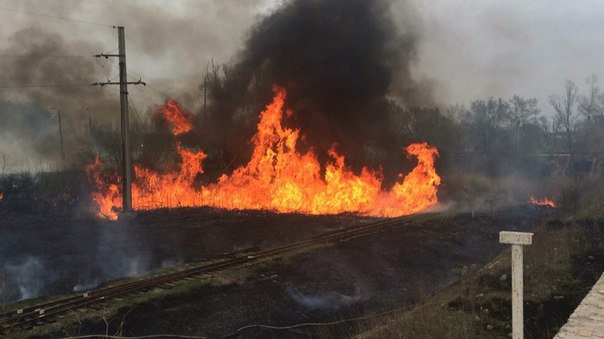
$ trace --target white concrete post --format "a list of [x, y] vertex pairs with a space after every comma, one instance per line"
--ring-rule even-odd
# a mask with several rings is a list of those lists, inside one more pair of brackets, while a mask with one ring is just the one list
[[523, 339], [523, 263], [523, 245], [532, 245], [532, 239], [533, 233], [501, 231], [499, 239], [500, 243], [507, 244], [511, 244], [512, 256], [512, 333], [512, 339]]

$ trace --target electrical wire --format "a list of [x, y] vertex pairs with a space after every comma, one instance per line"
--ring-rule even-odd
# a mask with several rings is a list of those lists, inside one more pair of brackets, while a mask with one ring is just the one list
[[143, 133], [144, 132], [142, 119], [140, 117], [132, 99], [132, 95], [130, 95], [129, 94], [128, 99], [130, 103], [130, 107], [132, 108], [132, 111], [134, 114], [135, 127], [136, 129], [139, 133]]
[[0, 11], [6, 11], [13, 12], [46, 18], [67, 21], [82, 24], [86, 24], [93, 25], [110, 28], [114, 28], [114, 25], [110, 25], [101, 23], [82, 20], [65, 17], [55, 16], [47, 14], [27, 11], [22, 10], [13, 8], [1, 7], [0, 5]]
[[[128, 72], [136, 74], [141, 78], [146, 78], [147, 85], [145, 86], [165, 97], [170, 97], [172, 96], [166, 93], [154, 86], [149, 84], [149, 80], [150, 78], [143, 75], [132, 68], [128, 68]], [[125, 38], [131, 43], [144, 53], [150, 56], [153, 55], [139, 43], [135, 41], [132, 37], [125, 33]], [[172, 67], [160, 59], [154, 59], [167, 68], [173, 72], [176, 73]], [[120, 66], [116, 63], [114, 65], [118, 70]], [[138, 80], [140, 79], [132, 78], [129, 74], [128, 77], [134, 80]], [[154, 75], [158, 77], [156, 73]], [[108, 53], [109, 54], [112, 52]]]
[[[6, 85], [0, 85], [0, 89], [24, 88], [53, 88], [76, 87], [92, 87], [93, 81], [86, 83], [82, 83], [50, 84], [28, 84]], [[117, 79], [119, 75], [114, 77], [108, 81], [113, 81]]]
[[89, 83], [84, 83], [62, 84], [32, 84], [10, 85], [0, 85], [0, 89], [22, 88], [51, 88], [72, 87], [78, 87], [91, 86], [93, 82], [92, 81]]
[[[146, 87], [147, 87], [153, 90], [159, 94], [165, 97], [172, 97], [172, 96], [160, 90], [149, 83], [150, 82], [148, 77], [146, 77], [140, 73], [134, 70], [130, 69], [129, 68], [128, 72], [134, 73], [138, 75], [140, 79], [145, 78], [146, 84], [145, 88]], [[140, 80], [136, 78], [129, 75], [128, 76], [129, 78], [133, 80]]]
[[3, 54], [5, 55], [0, 55], [0, 58], [46, 58], [59, 57], [64, 58], [62, 57], [69, 58], [83, 58], [94, 57], [94, 55], [92, 54], [79, 54], [61, 55], [57, 54], [41, 55], [31, 54], [33, 55], [15, 55]]
[[[125, 38], [134, 45], [140, 50], [144, 53], [150, 56], [154, 54], [151, 53], [145, 48], [134, 40], [127, 34], [125, 34]], [[175, 74], [179, 74], [180, 73], [175, 70], [161, 59], [158, 59], [154, 58], [154, 60], [156, 60], [160, 63], [165, 67]]]
[[247, 325], [240, 328], [236, 330], [234, 334], [226, 337], [231, 337], [238, 334], [240, 332], [248, 329], [257, 328], [277, 330], [288, 330], [302, 327], [331, 326], [353, 321], [358, 321], [393, 313], [412, 309], [414, 305], [409, 306], [401, 307], [382, 312], [359, 317], [344, 319], [339, 320], [330, 322], [315, 322], [303, 323], [286, 326], [277, 326], [257, 324]]
[[162, 334], [142, 336], [134, 336], [130, 337], [128, 336], [106, 335], [100, 335], [86, 335], [78, 336], [64, 337], [61, 339], [76, 339], [97, 338], [120, 339], [135, 339], [158, 338], [178, 338], [205, 339], [209, 337], [205, 336], [191, 336], [187, 335], [167, 334]]

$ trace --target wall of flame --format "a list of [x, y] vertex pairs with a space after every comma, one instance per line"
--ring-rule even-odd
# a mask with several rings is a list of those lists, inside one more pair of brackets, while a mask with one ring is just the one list
[[[379, 171], [363, 168], [360, 174], [355, 174], [346, 166], [344, 156], [340, 155], [332, 148], [329, 152], [332, 161], [323, 168], [312, 151], [302, 154], [296, 148], [300, 135], [300, 130], [285, 128], [282, 124], [283, 119], [293, 113], [284, 114], [286, 90], [276, 86], [273, 100], [260, 115], [256, 134], [253, 138], [254, 149], [249, 162], [228, 174], [223, 174], [216, 182], [195, 189], [192, 185], [197, 175], [203, 172], [203, 160], [208, 156], [202, 151], [190, 150], [177, 143], [175, 150], [182, 160], [178, 170], [168, 173], [161, 173], [135, 164], [133, 190], [133, 209], [140, 210], [176, 207], [210, 206], [229, 209], [256, 209], [313, 214], [334, 214], [349, 212], [371, 216], [394, 217], [413, 213], [429, 208], [437, 203], [437, 191], [441, 180], [434, 167], [434, 163], [438, 150], [424, 142], [409, 145], [404, 149], [408, 156], [418, 159], [414, 169], [388, 190], [382, 189], [382, 176]], [[92, 198], [96, 205], [98, 215], [103, 218], [116, 219], [121, 205], [120, 183], [103, 174], [103, 166], [98, 156], [94, 163], [86, 167], [88, 175], [95, 187]], [[190, 118], [174, 100], [167, 102], [159, 112], [170, 124], [175, 136], [188, 132], [193, 128]]]

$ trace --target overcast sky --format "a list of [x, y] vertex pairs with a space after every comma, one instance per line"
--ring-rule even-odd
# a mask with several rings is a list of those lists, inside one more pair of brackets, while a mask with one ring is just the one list
[[[561, 91], [565, 79], [572, 79], [584, 90], [584, 79], [594, 72], [604, 78], [604, 1], [507, 0], [503, 1], [459, 0], [409, 0], [418, 21], [414, 23], [420, 35], [417, 78], [426, 77], [436, 83], [438, 102], [468, 104], [472, 99], [494, 96], [507, 98], [516, 93], [528, 97], [537, 97], [544, 112], [548, 112], [547, 95]], [[129, 73], [134, 77], [142, 77], [151, 87], [131, 90], [133, 100], [141, 107], [161, 101], [162, 93], [188, 93], [192, 96], [199, 95], [198, 85], [205, 68], [211, 57], [221, 63], [230, 61], [242, 45], [247, 31], [254, 23], [279, 5], [276, 0], [152, 0], [125, 1], [111, 0], [22, 0], [18, 1], [0, 0], [0, 46], [10, 44], [13, 33], [28, 27], [40, 27], [45, 31], [58, 33], [68, 42], [73, 42], [73, 54], [90, 54], [113, 51], [117, 46], [115, 30], [105, 26], [53, 19], [16, 12], [10, 9], [70, 18], [94, 23], [126, 25]], [[396, 12], [412, 10], [396, 2], [393, 8], [395, 19], [404, 17]], [[103, 50], [92, 50], [90, 46], [97, 46]], [[91, 44], [74, 43], [88, 40]]]
[[604, 78], [604, 1], [554, 1], [550, 0], [460, 1], [427, 1], [415, 0], [416, 4], [424, 25], [420, 62], [420, 70], [438, 82], [445, 97], [450, 101], [467, 102], [477, 97], [494, 96], [508, 97], [515, 93], [525, 96], [537, 96], [543, 111], [549, 111], [546, 97], [555, 92], [560, 92], [566, 79], [571, 79], [584, 89], [586, 77], [594, 73]]

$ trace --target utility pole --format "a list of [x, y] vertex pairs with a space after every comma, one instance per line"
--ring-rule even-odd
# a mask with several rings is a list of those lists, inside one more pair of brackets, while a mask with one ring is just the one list
[[58, 110], [57, 109], [58, 117], [59, 129], [60, 139], [61, 157], [63, 164], [65, 163], [65, 158], [64, 147], [63, 138], [62, 127], [61, 112]]
[[132, 190], [131, 192], [132, 178], [131, 149], [130, 145], [129, 132], [128, 92], [127, 87], [128, 84], [139, 85], [137, 84], [147, 85], [139, 79], [137, 82], [127, 82], [125, 38], [124, 26], [118, 26], [118, 54], [99, 54], [94, 56], [99, 57], [104, 57], [107, 59], [110, 57], [119, 57], [119, 74], [120, 82], [115, 82], [109, 81], [101, 83], [94, 83], [93, 85], [105, 86], [106, 85], [120, 85], [121, 127], [122, 145], [122, 212], [127, 213], [132, 212]]
[[204, 76], [204, 89], [203, 96], [204, 94], [203, 106], [203, 110], [204, 118], [206, 114], [207, 116], [207, 71], [206, 74]]
[[89, 124], [89, 128], [88, 133], [91, 138], [93, 134], [92, 129], [93, 122], [92, 121], [91, 113], [88, 107], [87, 106], [86, 110], [88, 114], [89, 118], [88, 120]]

